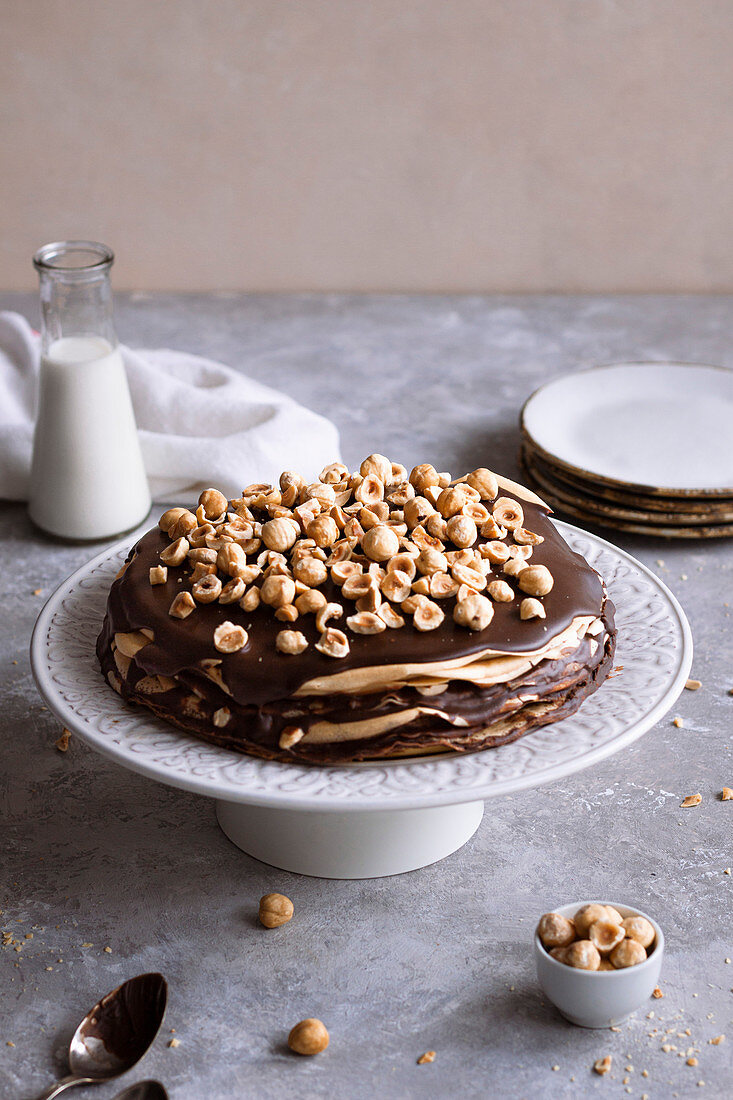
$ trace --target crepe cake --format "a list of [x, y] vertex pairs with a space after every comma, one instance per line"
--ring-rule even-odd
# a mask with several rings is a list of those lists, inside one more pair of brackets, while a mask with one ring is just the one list
[[215, 488], [203, 491], [196, 509], [171, 508], [133, 548], [111, 588], [97, 652], [107, 682], [128, 702], [144, 705], [169, 723], [216, 745], [269, 759], [324, 764], [489, 749], [572, 714], [609, 674], [615, 646], [613, 608], [600, 575], [567, 545], [549, 518], [550, 508], [531, 491], [482, 467], [456, 480], [425, 463], [408, 470], [374, 453], [353, 474], [341, 463], [330, 464], [311, 485], [292, 471], [283, 473], [277, 486], [254, 484], [230, 501]]

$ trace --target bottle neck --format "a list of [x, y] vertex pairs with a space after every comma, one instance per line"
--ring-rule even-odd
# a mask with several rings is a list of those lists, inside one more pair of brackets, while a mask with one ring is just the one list
[[117, 343], [113, 318], [110, 272], [114, 254], [105, 246], [90, 242], [62, 242], [42, 248], [33, 259], [39, 274], [42, 327], [42, 349], [45, 354], [57, 340], [72, 337], [98, 337], [106, 340], [114, 348]]

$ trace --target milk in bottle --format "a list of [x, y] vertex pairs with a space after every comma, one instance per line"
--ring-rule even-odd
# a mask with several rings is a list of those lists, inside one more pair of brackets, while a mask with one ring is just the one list
[[140, 523], [150, 509], [150, 498], [125, 371], [112, 323], [109, 271], [114, 256], [109, 249], [93, 242], [66, 242], [43, 247], [33, 260], [41, 278], [41, 299], [43, 320], [39, 399], [34, 441], [29, 512], [34, 522], [49, 533], [67, 538], [94, 539], [110, 537]]

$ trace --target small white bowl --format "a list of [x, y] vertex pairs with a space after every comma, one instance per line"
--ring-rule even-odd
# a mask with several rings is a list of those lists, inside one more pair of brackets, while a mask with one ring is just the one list
[[[613, 905], [623, 917], [640, 916], [648, 920], [655, 930], [655, 938], [647, 960], [634, 966], [613, 971], [589, 971], [571, 967], [552, 958], [535, 931], [534, 948], [538, 980], [545, 994], [567, 1020], [576, 1025], [588, 1028], [607, 1028], [618, 1024], [643, 1005], [651, 995], [658, 983], [664, 948], [664, 937], [661, 928], [650, 916], [640, 910], [611, 901], [595, 902], [604, 905]], [[552, 910], [569, 919], [583, 906], [594, 902], [580, 901]]]

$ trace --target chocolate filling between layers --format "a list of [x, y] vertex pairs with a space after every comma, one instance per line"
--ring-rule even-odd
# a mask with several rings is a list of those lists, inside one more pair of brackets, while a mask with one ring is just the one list
[[[510, 681], [483, 688], [471, 684], [449, 683], [440, 694], [427, 696], [412, 686], [373, 694], [289, 698], [258, 706], [237, 704], [213, 682], [196, 672], [182, 673], [174, 687], [159, 695], [144, 694], [135, 689], [144, 675], [131, 664], [129, 676], [121, 681], [121, 693], [127, 701], [144, 704], [164, 719], [216, 745], [268, 758], [327, 764], [447, 750], [469, 752], [511, 742], [528, 731], [572, 714], [607, 676], [613, 659], [614, 633], [605, 633], [601, 640], [585, 636], [578, 646], [554, 660], [543, 660], [530, 671]], [[281, 732], [289, 726], [315, 727], [366, 722], [392, 715], [398, 718], [419, 708], [422, 713], [394, 729], [370, 738], [298, 743], [285, 753], [277, 747]], [[213, 713], [222, 706], [231, 713], [225, 729], [217, 729], [212, 722]], [[119, 675], [110, 649], [101, 657], [104, 672]]]

